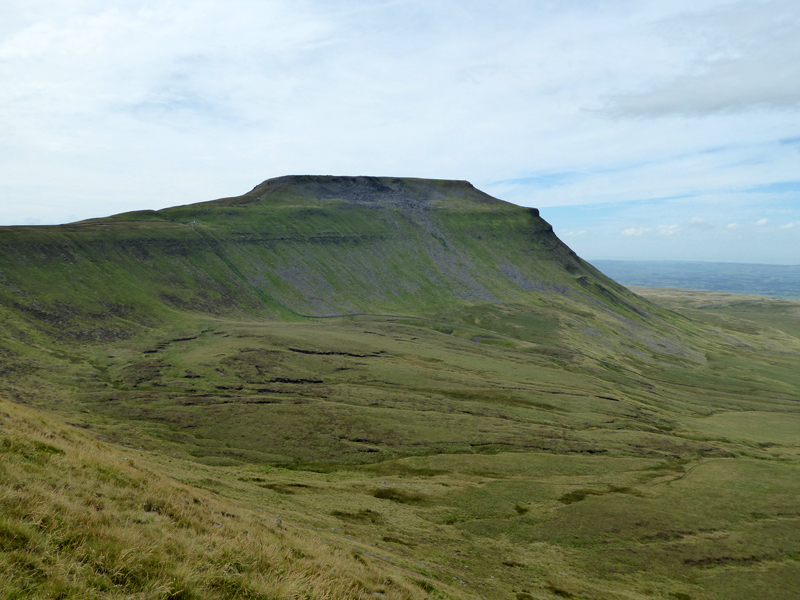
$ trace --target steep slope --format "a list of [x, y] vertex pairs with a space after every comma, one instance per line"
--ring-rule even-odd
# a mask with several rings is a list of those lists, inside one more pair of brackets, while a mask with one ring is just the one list
[[56, 227], [0, 227], [0, 299], [4, 308], [23, 316], [25, 335], [36, 337], [41, 332], [64, 340], [87, 341], [126, 339], [150, 325], [179, 320], [189, 314], [254, 316], [277, 320], [376, 313], [436, 318], [474, 324], [489, 307], [510, 306], [538, 322], [536, 327], [506, 325], [507, 333], [530, 341], [566, 343], [568, 336], [554, 334], [569, 326], [574, 344], [582, 345], [587, 335], [603, 337], [602, 343], [588, 345], [599, 356], [623, 352], [633, 339], [638, 357], [654, 355], [697, 361], [701, 358], [677, 340], [674, 316], [633, 295], [572, 253], [534, 209], [522, 208], [488, 196], [466, 182], [360, 177], [291, 176], [266, 181], [243, 196], [155, 211], [143, 211]]
[[[321, 539], [318, 529], [305, 523], [284, 526], [271, 515], [282, 509], [262, 500], [257, 509], [175, 481], [175, 475], [192, 476], [197, 472], [151, 462], [150, 458], [106, 445], [31, 411], [0, 400], [0, 592], [4, 598], [114, 598], [219, 599], [255, 598], [360, 599], [380, 597], [411, 600], [426, 597], [420, 576], [406, 568], [367, 564], [363, 547], [340, 538], [332, 540]], [[162, 473], [165, 468], [171, 471], [172, 478]]]

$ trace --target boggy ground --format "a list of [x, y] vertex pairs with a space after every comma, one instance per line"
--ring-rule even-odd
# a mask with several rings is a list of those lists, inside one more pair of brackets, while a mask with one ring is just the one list
[[646, 339], [631, 340], [625, 359], [614, 363], [588, 345], [578, 345], [568, 326], [558, 331], [535, 316], [476, 307], [421, 318], [368, 316], [279, 322], [201, 317], [124, 340], [85, 346], [8, 346], [4, 360], [1, 470], [3, 518], [0, 533], [0, 589], [10, 597], [302, 597], [680, 599], [795, 598], [800, 585], [800, 393], [799, 303], [663, 292], [650, 297], [696, 321], [693, 355], [663, 347], [657, 359]]

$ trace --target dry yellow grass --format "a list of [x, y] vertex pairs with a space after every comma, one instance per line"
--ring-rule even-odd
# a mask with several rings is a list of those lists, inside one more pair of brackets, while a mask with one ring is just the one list
[[295, 525], [290, 530], [258, 513], [232, 505], [204, 491], [182, 485], [149, 469], [140, 457], [126, 456], [123, 450], [93, 440], [28, 409], [0, 401], [0, 595], [5, 598], [289, 598], [326, 599], [349, 598], [424, 598], [425, 591], [389, 565], [373, 563], [350, 546], [336, 547]]

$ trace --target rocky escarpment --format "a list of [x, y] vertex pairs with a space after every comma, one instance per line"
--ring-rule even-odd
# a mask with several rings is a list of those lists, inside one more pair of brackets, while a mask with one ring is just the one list
[[242, 196], [153, 211], [142, 211], [61, 226], [0, 228], [0, 297], [6, 310], [16, 310], [39, 329], [77, 340], [125, 336], [176, 311], [221, 315], [257, 315], [262, 318], [316, 317], [366, 313], [414, 315], [438, 313], [462, 304], [558, 305], [576, 316], [586, 306], [630, 327], [646, 324], [657, 309], [601, 274], [562, 243], [536, 209], [523, 208], [489, 196], [467, 182], [397, 178], [314, 176], [290, 176], [267, 180]]

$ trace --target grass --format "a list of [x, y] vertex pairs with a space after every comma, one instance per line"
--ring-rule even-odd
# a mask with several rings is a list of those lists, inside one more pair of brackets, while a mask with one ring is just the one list
[[103, 444], [20, 407], [5, 402], [0, 406], [4, 432], [0, 449], [0, 469], [3, 475], [0, 490], [0, 579], [4, 598], [286, 598], [370, 598], [374, 597], [421, 598], [424, 594], [405, 570], [364, 556], [362, 546], [343, 539], [327, 540], [312, 528], [290, 522], [282, 524], [274, 516], [276, 507], [260, 498], [257, 506], [243, 506], [201, 487], [184, 485], [157, 472], [162, 470], [146, 456], [139, 456]]
[[290, 189], [265, 184], [244, 197], [57, 228], [1, 230], [0, 358], [0, 598], [327, 598], [708, 599], [791, 598], [800, 585], [800, 549], [798, 412], [800, 339], [798, 303], [700, 292], [635, 290], [648, 300], [614, 284], [569, 253], [531, 212], [485, 198], [461, 184], [405, 182], [412, 191], [433, 185], [432, 210], [421, 214], [299, 194], [319, 182], [299, 178]]
[[[291, 323], [207, 319], [185, 328], [95, 346], [63, 356], [53, 373], [37, 370], [18, 379], [42, 382], [53, 394], [41, 401], [66, 427], [44, 417], [46, 425], [15, 425], [4, 429], [24, 432], [7, 438], [2, 455], [6, 505], [19, 507], [5, 517], [4, 556], [11, 556], [9, 593], [57, 598], [62, 588], [75, 597], [168, 596], [186, 588], [186, 597], [292, 597], [748, 598], [737, 581], [775, 581], [774, 598], [791, 597], [786, 582], [799, 578], [800, 532], [796, 510], [798, 457], [793, 421], [797, 409], [789, 396], [784, 401], [736, 385], [745, 373], [725, 379], [724, 391], [712, 391], [718, 374], [713, 363], [687, 372], [649, 369], [643, 376], [610, 374], [587, 355], [531, 353], [526, 341], [502, 336], [511, 347], [472, 342], [472, 331], [455, 322], [449, 334], [413, 321], [370, 317]], [[764, 376], [772, 358], [738, 347], [731, 363], [740, 369], [746, 357], [750, 362], [749, 379], [760, 373], [763, 387], [772, 393], [783, 384]], [[274, 544], [268, 567], [248, 557], [248, 544]], [[47, 576], [22, 580], [18, 569], [23, 553]], [[7, 404], [17, 423], [41, 420], [39, 413]], [[88, 527], [96, 531], [96, 541], [70, 545], [63, 541]], [[301, 578], [284, 589], [277, 586], [270, 568]], [[50, 492], [24, 484], [31, 499], [20, 501], [19, 484], [52, 480]], [[42, 532], [33, 523], [60, 516], [61, 529]], [[332, 591], [301, 577], [309, 575], [329, 577]], [[165, 539], [148, 532], [170, 527]], [[750, 339], [767, 339], [770, 331], [753, 333]], [[215, 548], [216, 554], [200, 555], [197, 548]], [[40, 561], [56, 553], [53, 566]], [[64, 484], [72, 491], [65, 507]], [[115, 567], [100, 566], [98, 555]]]

